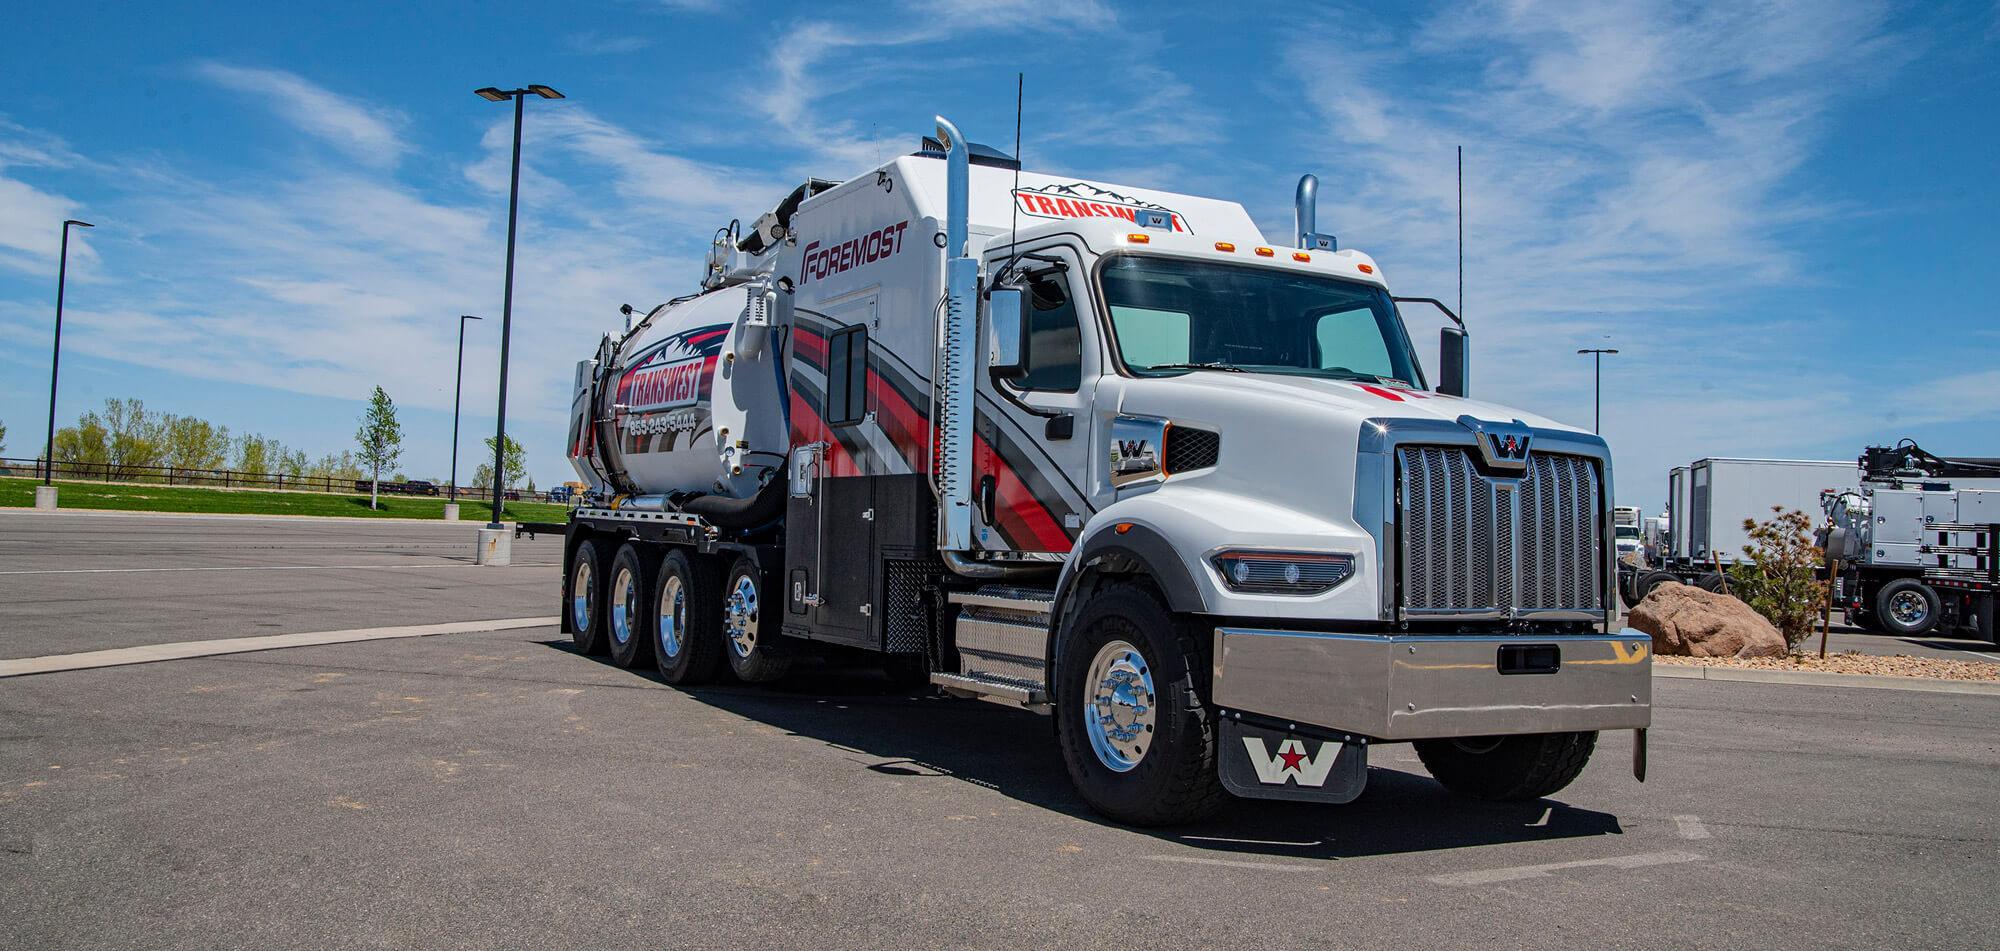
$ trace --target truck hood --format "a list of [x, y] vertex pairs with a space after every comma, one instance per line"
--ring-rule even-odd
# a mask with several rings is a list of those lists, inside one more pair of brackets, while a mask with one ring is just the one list
[[1268, 413], [1289, 421], [1307, 424], [1323, 436], [1335, 428], [1357, 433], [1362, 420], [1374, 418], [1408, 418], [1453, 421], [1464, 415], [1495, 422], [1518, 420], [1532, 427], [1582, 433], [1586, 431], [1543, 416], [1497, 403], [1378, 384], [1270, 374], [1195, 371], [1176, 377], [1119, 380], [1123, 390], [1117, 403], [1120, 412], [1158, 416], [1241, 429]]

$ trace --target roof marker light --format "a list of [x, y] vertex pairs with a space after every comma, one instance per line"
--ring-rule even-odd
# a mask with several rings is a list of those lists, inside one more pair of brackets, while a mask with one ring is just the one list
[[1254, 252], [1257, 256], [1268, 257], [1274, 256], [1274, 250], [1269, 247], [1256, 247]]
[[1370, 264], [1362, 263], [1357, 265], [1357, 267], [1363, 274], [1370, 274], [1374, 273], [1374, 267]]
[[1142, 233], [1130, 233], [1126, 236], [1130, 243], [1142, 244], [1146, 244], [1150, 242], [1150, 236]]
[[1225, 252], [1233, 252], [1237, 249], [1233, 243], [1225, 242], [1216, 242], [1214, 245], [1215, 250]]
[[1310, 262], [1311, 258], [1309, 254], [1305, 252], [1294, 252], [1292, 255], [1293, 260], [1301, 262]]

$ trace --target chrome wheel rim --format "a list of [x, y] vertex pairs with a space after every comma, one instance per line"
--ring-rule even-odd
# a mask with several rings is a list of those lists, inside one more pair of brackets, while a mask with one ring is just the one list
[[1137, 767], [1151, 746], [1157, 720], [1157, 701], [1150, 665], [1134, 645], [1116, 639], [1099, 649], [1088, 670], [1084, 688], [1090, 692], [1082, 713], [1086, 734], [1099, 761], [1108, 769], [1122, 773]]
[[733, 649], [738, 657], [747, 659], [755, 649], [758, 632], [759, 597], [755, 580], [746, 572], [737, 576], [726, 601], [725, 616], [726, 633]]
[[658, 639], [662, 657], [677, 657], [681, 652], [683, 643], [685, 614], [685, 589], [681, 577], [677, 574], [669, 574], [662, 585], [659, 608]]
[[590, 561], [586, 559], [579, 559], [574, 568], [572, 580], [571, 617], [572, 629], [579, 632], [590, 631], [593, 606], [591, 602], [593, 571]]
[[1907, 626], [1916, 626], [1927, 620], [1930, 612], [1927, 599], [1920, 592], [1913, 590], [1902, 590], [1891, 596], [1889, 606], [1891, 616], [1900, 624]]
[[612, 583], [612, 601], [610, 606], [609, 627], [613, 637], [618, 644], [622, 645], [630, 642], [632, 635], [631, 623], [638, 616], [637, 605], [638, 591], [635, 577], [628, 568], [621, 566], [615, 571]]

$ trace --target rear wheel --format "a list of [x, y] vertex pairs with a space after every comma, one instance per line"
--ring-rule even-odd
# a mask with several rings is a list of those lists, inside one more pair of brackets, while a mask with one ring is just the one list
[[1095, 594], [1065, 626], [1056, 673], [1056, 716], [1059, 742], [1073, 783], [1090, 807], [1115, 820], [1136, 825], [1184, 823], [1210, 815], [1222, 806], [1225, 794], [1217, 774], [1217, 729], [1202, 696], [1206, 665], [1199, 639], [1186, 619], [1172, 615], [1148, 589], [1123, 584]]
[[1413, 744], [1422, 763], [1440, 783], [1453, 792], [1475, 798], [1500, 801], [1527, 800], [1548, 796], [1566, 787], [1581, 773], [1594, 748], [1597, 732], [1574, 732], [1486, 737], [1468, 737], [1422, 741]]
[[1641, 574], [1634, 583], [1634, 593], [1641, 602], [1654, 590], [1664, 584], [1678, 582], [1678, 578], [1670, 572], [1663, 570], [1653, 570]]
[[1727, 593], [1725, 580], [1722, 574], [1715, 572], [1711, 572], [1701, 576], [1696, 584], [1701, 589], [1714, 593]]
[[605, 593], [604, 610], [606, 634], [612, 659], [617, 666], [628, 669], [645, 661], [651, 655], [653, 591], [651, 553], [629, 542], [620, 548], [613, 560]]
[[784, 676], [791, 664], [776, 632], [761, 625], [764, 587], [762, 571], [750, 558], [740, 557], [729, 572], [724, 590], [722, 614], [727, 657], [731, 669], [740, 680], [751, 683], [774, 681]]
[[603, 600], [603, 585], [601, 579], [602, 560], [598, 543], [588, 539], [575, 546], [566, 574], [563, 595], [564, 626], [571, 632], [575, 649], [582, 654], [598, 654], [604, 650], [603, 621], [600, 608]]
[[1898, 578], [1882, 586], [1876, 595], [1874, 615], [1881, 627], [1890, 633], [1905, 636], [1914, 636], [1928, 633], [1935, 628], [1942, 612], [1942, 604], [1937, 592], [1914, 578]]
[[663, 679], [670, 684], [691, 685], [709, 682], [717, 673], [722, 651], [720, 584], [710, 561], [691, 557], [684, 550], [675, 548], [664, 556], [654, 579], [652, 606], [652, 646], [656, 665]]

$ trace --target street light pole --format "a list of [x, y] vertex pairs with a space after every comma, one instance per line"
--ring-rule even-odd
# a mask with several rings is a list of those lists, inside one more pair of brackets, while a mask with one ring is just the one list
[[1593, 433], [1601, 433], [1601, 356], [1620, 353], [1617, 349], [1605, 348], [1586, 348], [1577, 350], [1578, 355], [1585, 354], [1593, 355], [1595, 366], [1594, 399], [1594, 412]]
[[68, 236], [71, 226], [90, 228], [93, 224], [73, 219], [66, 219], [62, 224], [62, 235], [59, 268], [58, 294], [56, 303], [54, 341], [51, 372], [51, 390], [44, 464], [44, 486], [51, 485], [54, 459], [53, 446], [57, 410], [56, 406], [63, 308], [66, 285], [66, 267]]
[[460, 409], [462, 400], [463, 354], [466, 321], [483, 319], [473, 315], [460, 315], [457, 367], [455, 388], [450, 489], [449, 501], [457, 502], [456, 464], [458, 457]]
[[514, 90], [501, 90], [495, 87], [485, 87], [474, 92], [482, 98], [495, 102], [511, 99], [515, 105], [507, 246], [503, 300], [503, 324], [500, 354], [500, 371], [497, 410], [492, 519], [487, 528], [502, 530], [505, 473], [504, 460], [506, 446], [505, 423], [508, 366], [511, 331], [511, 311], [517, 226], [522, 128], [525, 96], [532, 94], [547, 99], [562, 99], [563, 95], [550, 87], [537, 84]]

